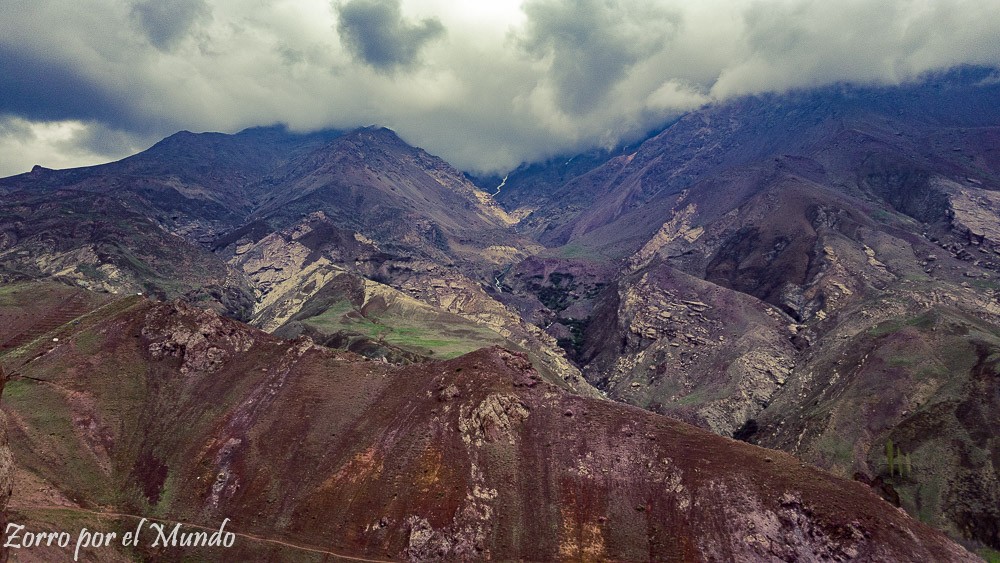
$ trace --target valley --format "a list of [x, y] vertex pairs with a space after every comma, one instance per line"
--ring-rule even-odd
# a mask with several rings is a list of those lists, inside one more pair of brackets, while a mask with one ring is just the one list
[[[225, 516], [248, 538], [237, 557], [309, 559], [309, 554], [379, 559], [678, 560], [749, 559], [976, 560], [1000, 549], [1000, 285], [1000, 85], [971, 68], [892, 88], [847, 86], [747, 97], [690, 111], [637, 144], [522, 166], [496, 178], [470, 176], [380, 127], [301, 134], [274, 127], [228, 134], [180, 132], [119, 163], [67, 170], [36, 169], [0, 182], [0, 363], [7, 375], [2, 401], [14, 464], [0, 475], [15, 480], [7, 517], [45, 528], [116, 513], [213, 526]], [[889, 465], [889, 442], [908, 460], [906, 473]], [[115, 557], [182, 558], [168, 551], [115, 553]]]

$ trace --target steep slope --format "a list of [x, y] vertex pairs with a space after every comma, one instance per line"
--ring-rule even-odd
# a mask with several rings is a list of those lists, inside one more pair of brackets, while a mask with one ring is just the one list
[[[39, 170], [0, 181], [7, 194], [0, 208], [0, 274], [5, 280], [52, 279], [116, 293], [142, 292], [166, 299], [182, 297], [210, 304], [229, 315], [274, 331], [299, 312], [301, 306], [335, 276], [347, 273], [375, 278], [418, 299], [432, 298], [425, 304], [468, 316], [478, 331], [495, 332], [546, 359], [548, 373], [586, 385], [552, 343], [489, 297], [482, 288], [499, 270], [540, 248], [509, 229], [513, 221], [490, 198], [444, 162], [406, 144], [388, 129], [366, 128], [342, 135], [331, 131], [299, 136], [277, 128], [251, 129], [235, 135], [178, 133], [140, 154], [114, 164], [66, 171]], [[443, 276], [457, 281], [447, 288], [468, 297], [440, 296], [436, 284]]]
[[638, 273], [617, 280], [614, 293], [609, 292], [597, 308], [587, 331], [582, 358], [588, 378], [612, 396], [657, 412], [663, 412], [703, 426], [724, 435], [730, 435], [768, 404], [786, 382], [794, 366], [795, 350], [780, 316], [746, 295], [726, 290], [658, 263]]
[[252, 306], [252, 291], [243, 276], [202, 247], [242, 223], [258, 195], [253, 189], [275, 168], [321, 144], [337, 133], [298, 135], [276, 128], [246, 130], [236, 135], [177, 133], [136, 156], [105, 165], [58, 171], [42, 169], [0, 180], [5, 196], [0, 208], [0, 266], [5, 279], [56, 279], [95, 289], [122, 293], [142, 291], [171, 298], [183, 295], [216, 303], [221, 309], [237, 317], [247, 317]]
[[212, 302], [233, 316], [244, 317], [250, 312], [253, 298], [247, 281], [241, 274], [191, 241], [163, 229], [150, 215], [150, 209], [141, 203], [116, 196], [60, 189], [56, 191], [39, 193], [24, 191], [6, 196], [0, 208], [0, 280], [49, 279], [76, 284], [85, 288], [120, 293], [144, 292], [164, 298], [186, 295], [190, 298]]
[[42, 190], [71, 190], [104, 194], [128, 202], [138, 202], [149, 211], [149, 216], [166, 230], [197, 242], [207, 242], [220, 233], [240, 224], [269, 187], [260, 185], [274, 170], [295, 158], [319, 147], [343, 133], [331, 131], [302, 135], [277, 127], [248, 129], [236, 134], [178, 132], [139, 154], [105, 165], [65, 170], [37, 169], [28, 173], [0, 180], [0, 186], [9, 192], [32, 191], [37, 197]]
[[515, 222], [488, 195], [478, 189], [460, 173], [442, 160], [406, 144], [391, 131], [383, 128], [368, 128], [355, 131], [292, 163], [275, 177], [276, 188], [254, 213], [252, 218], [265, 218], [282, 226], [297, 220], [304, 213], [322, 211], [339, 225], [356, 230], [387, 248], [445, 262], [457, 259], [476, 264], [507, 261], [512, 257], [525, 256], [520, 247], [527, 241], [516, 241], [507, 228]]
[[[613, 398], [794, 453], [845, 476], [873, 480], [899, 492], [904, 507], [955, 536], [997, 548], [995, 446], [991, 438], [1000, 410], [994, 402], [974, 398], [989, 390], [993, 336], [1000, 324], [997, 277], [1000, 267], [997, 242], [1000, 136], [1000, 87], [980, 70], [968, 70], [897, 89], [842, 87], [790, 95], [751, 98], [692, 112], [627, 155], [616, 157], [553, 189], [522, 224], [552, 248], [514, 267], [505, 279], [516, 295], [505, 298], [540, 326], [556, 330], [589, 381]], [[888, 473], [883, 449], [887, 440], [902, 441], [904, 451], [919, 450], [919, 470], [902, 478]], [[921, 335], [884, 337], [901, 327]], [[539, 271], [538, 263], [561, 264]]]
[[[784, 155], [808, 156], [820, 151], [838, 154], [837, 162], [826, 162], [848, 178], [861, 159], [887, 151], [911, 160], [914, 166], [965, 179], [996, 180], [997, 156], [990, 143], [996, 136], [1000, 90], [989, 69], [965, 69], [897, 88], [876, 88], [841, 86], [788, 94], [743, 98], [690, 113], [640, 145], [633, 153], [617, 156], [559, 186], [542, 184], [548, 195], [524, 221], [547, 247], [567, 244], [617, 220], [620, 229], [649, 214], [635, 214], [658, 197], [663, 200], [695, 184], [734, 169], [759, 164]], [[619, 244], [610, 228], [599, 241], [605, 245]], [[651, 236], [658, 226], [646, 221], [643, 225]], [[635, 229], [625, 229], [624, 234], [635, 234]], [[520, 191], [513, 185], [509, 192]]]
[[[567, 155], [550, 159], [544, 162], [523, 164], [514, 170], [502, 175], [470, 176], [471, 180], [484, 191], [491, 194], [502, 207], [519, 220], [543, 208], [550, 211], [549, 206], [552, 202], [552, 194], [574, 178], [602, 165], [615, 156], [631, 152], [637, 146], [626, 146], [613, 149], [594, 149], [581, 154]], [[521, 230], [531, 232], [531, 228], [521, 224]]]
[[[304, 340], [288, 342], [184, 304], [153, 304], [134, 297], [120, 303], [118, 309], [46, 346], [43, 356], [32, 346], [2, 357], [14, 374], [3, 397], [22, 478], [40, 486], [16, 489], [10, 511], [21, 523], [44, 529], [103, 515], [105, 527], [132, 527], [134, 520], [111, 513], [131, 513], [216, 528], [225, 516], [241, 535], [232, 549], [138, 551], [146, 556], [262, 560], [289, 554], [412, 559], [530, 559], [584, 558], [625, 560], [812, 559], [816, 558], [915, 561], [973, 561], [971, 554], [877, 498], [869, 488], [814, 470], [789, 456], [722, 438], [676, 421], [623, 405], [578, 397], [541, 382], [524, 357], [494, 347], [445, 362], [395, 367], [321, 349]], [[84, 550], [84, 557], [106, 559], [115, 553], [108, 548]], [[37, 556], [64, 556], [57, 548], [39, 548]]]
[[287, 335], [309, 334], [325, 345], [366, 350], [365, 354], [413, 360], [412, 354], [438, 358], [479, 345], [502, 343], [512, 348], [528, 352], [546, 378], [590, 396], [598, 396], [552, 339], [538, 328], [520, 319], [517, 313], [489, 295], [482, 284], [457, 268], [403, 254], [394, 254], [362, 234], [341, 228], [320, 210], [287, 228], [268, 233], [266, 226], [241, 229], [220, 243], [217, 255], [231, 254], [229, 265], [243, 273], [255, 289], [256, 302], [249, 318], [253, 326]]
[[[1000, 320], [1000, 84], [982, 69], [967, 69], [898, 88], [837, 87], [778, 96], [751, 97], [694, 111], [624, 154], [600, 152], [514, 171], [498, 195], [508, 213], [453, 168], [380, 128], [300, 137], [269, 128], [233, 136], [178, 134], [137, 157], [102, 167], [65, 171], [38, 171], [0, 181], [0, 274], [3, 280], [54, 279], [90, 288], [195, 300], [284, 336], [310, 335], [317, 341], [417, 367], [380, 366], [388, 373], [430, 373], [442, 364], [424, 362], [496, 343], [526, 353], [545, 382], [596, 397], [595, 385], [612, 398], [733, 436], [789, 451], [838, 474], [874, 483], [883, 495], [970, 545], [1000, 546], [997, 481], [995, 357]], [[39, 299], [39, 320], [10, 316], [17, 331], [0, 341], [12, 362], [35, 349], [31, 370], [58, 356], [66, 323], [100, 299], [66, 297], [63, 312], [43, 312], [54, 301]], [[882, 452], [890, 439], [912, 457], [906, 476], [890, 470]], [[218, 346], [209, 346], [195, 371], [215, 365]], [[131, 401], [160, 389], [144, 381]], [[148, 358], [136, 352], [124, 364], [144, 365]], [[163, 428], [150, 426], [147, 432], [158, 440]]]
[[[844, 475], [859, 473], [878, 478], [887, 497], [923, 520], [961, 536], [995, 547], [1000, 541], [1000, 491], [999, 487], [1000, 445], [994, 430], [1000, 422], [997, 357], [1000, 352], [1000, 332], [995, 314], [986, 316], [965, 304], [957, 306], [947, 301], [930, 307], [886, 300], [881, 307], [898, 309], [891, 315], [878, 315], [872, 324], [846, 321], [832, 336], [840, 341], [806, 359], [800, 378], [790, 378], [792, 386], [757, 416], [747, 437], [752, 441], [785, 450]], [[906, 469], [890, 470], [885, 447], [891, 441], [899, 455], [907, 455]]]
[[[352, 274], [344, 274], [333, 279], [303, 305], [297, 314], [275, 331], [276, 335], [286, 338], [294, 338], [305, 333], [318, 342], [331, 345], [328, 341], [353, 341], [367, 347], [374, 341], [407, 351], [418, 356], [441, 358], [451, 358], [480, 348], [503, 343], [504, 339], [497, 333], [461, 316], [438, 309], [392, 288]], [[332, 347], [354, 349], [350, 346], [333, 343]]]

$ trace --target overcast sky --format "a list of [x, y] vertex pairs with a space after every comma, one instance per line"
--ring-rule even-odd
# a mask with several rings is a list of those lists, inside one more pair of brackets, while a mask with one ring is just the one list
[[686, 110], [737, 95], [820, 85], [838, 81], [893, 84], [960, 64], [1000, 65], [1000, 10], [993, 0], [329, 0], [0, 0], [0, 177], [29, 170], [34, 163], [56, 168], [106, 162], [135, 152], [178, 130], [234, 132], [249, 126], [285, 123], [297, 131], [379, 124], [467, 171], [504, 171], [518, 164], [634, 137]]

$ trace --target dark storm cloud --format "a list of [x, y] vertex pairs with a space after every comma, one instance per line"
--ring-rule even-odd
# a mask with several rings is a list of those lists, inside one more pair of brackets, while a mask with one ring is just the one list
[[136, 120], [128, 109], [127, 94], [105, 86], [86, 74], [86, 70], [59, 60], [46, 58], [44, 54], [19, 51], [11, 46], [0, 44], [0, 114], [18, 115], [30, 119], [48, 121], [70, 119], [97, 120], [116, 126], [134, 126]]
[[210, 11], [205, 0], [145, 0], [135, 4], [132, 9], [132, 14], [152, 45], [161, 50], [167, 50], [171, 48], [188, 34], [197, 21], [209, 15]]
[[157, 139], [150, 138], [144, 139], [142, 135], [138, 136], [125, 131], [108, 127], [101, 123], [93, 123], [76, 134], [72, 140], [72, 144], [89, 153], [100, 155], [105, 155], [110, 158], [118, 155], [125, 154], [136, 147], [141, 147], [150, 144]]
[[446, 29], [438, 19], [430, 18], [414, 23], [403, 20], [400, 0], [353, 0], [333, 5], [339, 17], [337, 29], [344, 44], [357, 59], [380, 70], [391, 70], [401, 67], [409, 67], [416, 63], [420, 49], [430, 41], [443, 35]]
[[658, 5], [654, 2], [639, 0], [530, 0], [522, 6], [529, 21], [521, 39], [522, 48], [535, 57], [552, 56], [551, 72], [560, 97], [565, 101], [565, 108], [574, 114], [591, 110], [624, 76], [633, 65], [660, 49], [680, 24], [682, 18], [679, 12]]

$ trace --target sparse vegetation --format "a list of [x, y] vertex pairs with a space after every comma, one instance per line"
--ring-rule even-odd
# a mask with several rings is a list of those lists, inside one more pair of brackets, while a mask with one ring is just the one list
[[890, 438], [886, 443], [885, 449], [888, 472], [890, 477], [897, 473], [902, 479], [912, 475], [912, 462], [910, 453], [904, 453], [896, 447], [895, 448], [893, 442]]
[[895, 463], [895, 455], [893, 443], [890, 438], [885, 445], [885, 449], [888, 472], [891, 477], [894, 473]]
[[564, 258], [579, 259], [594, 259], [598, 257], [598, 254], [586, 247], [581, 245], [570, 244], [559, 248], [558, 250], [559, 256]]
[[346, 299], [332, 304], [321, 314], [308, 318], [304, 322], [326, 334], [334, 334], [338, 332], [353, 333], [419, 354], [443, 359], [452, 358], [486, 346], [502, 342], [502, 338], [490, 329], [448, 314], [434, 312], [429, 308], [419, 314], [399, 307], [391, 307], [378, 314], [362, 314]]
[[[230, 499], [248, 527], [276, 523], [288, 537], [319, 524], [322, 537], [346, 537], [373, 550], [407, 543], [395, 534], [425, 508], [435, 539], [459, 530], [503, 528], [511, 512], [552, 518], [559, 537], [596, 538], [612, 547], [630, 543], [614, 506], [663, 517], [661, 458], [687, 468], [705, 442], [712, 482], [735, 466], [745, 484], [753, 461], [701, 432], [655, 417], [672, 432], [643, 437], [635, 411], [561, 397], [523, 369], [501, 380], [505, 368], [529, 363], [500, 351], [436, 364], [493, 343], [528, 352], [542, 382], [639, 406], [796, 454], [842, 477], [862, 471], [883, 496], [941, 530], [968, 535], [970, 547], [994, 542], [1000, 515], [991, 450], [998, 407], [993, 399], [1000, 350], [999, 205], [987, 162], [1000, 142], [990, 133], [1000, 86], [983, 83], [972, 89], [924, 90], [914, 108], [903, 93], [882, 104], [876, 91], [758, 98], [703, 109], [626, 151], [553, 162], [543, 179], [520, 167], [497, 199], [522, 221], [512, 227], [443, 162], [374, 129], [300, 145], [292, 138], [220, 149], [241, 136], [190, 134], [126, 161], [95, 170], [44, 171], [4, 180], [0, 208], [0, 280], [47, 278], [161, 299], [184, 298], [291, 338], [300, 335], [350, 354], [310, 348], [301, 357], [286, 343], [255, 332], [248, 350], [208, 330], [155, 351], [139, 316], [111, 307], [89, 316], [79, 312], [118, 298], [75, 297], [60, 283], [21, 290], [0, 284], [0, 305], [14, 309], [0, 358], [16, 374], [4, 398], [20, 463], [76, 502], [167, 515], [176, 510], [203, 517], [217, 476], [238, 475]], [[572, 552], [607, 559], [670, 558], [649, 522], [630, 522], [639, 553]], [[560, 498], [504, 498], [550, 475], [573, 479], [536, 490]], [[523, 527], [482, 544], [493, 551], [535, 532]], [[568, 496], [574, 505], [599, 505], [605, 524], [563, 508]], [[641, 499], [616, 498], [630, 488], [652, 482], [656, 492]], [[782, 455], [753, 478], [778, 471], [793, 486]], [[699, 438], [661, 452], [673, 431]], [[892, 510], [857, 520], [877, 526], [901, 515]], [[490, 512], [492, 520], [468, 526], [454, 516]], [[518, 431], [518, 404], [530, 410], [527, 434]], [[971, 96], [975, 115], [946, 112]], [[683, 471], [692, 494], [706, 473]], [[366, 503], [392, 489], [393, 496], [372, 513]], [[411, 476], [423, 476], [420, 494], [407, 496]], [[551, 462], [567, 451], [573, 474]], [[461, 432], [483, 444], [454, 441], [457, 416]], [[594, 458], [568, 450], [585, 440]], [[817, 479], [802, 490], [809, 495], [829, 482]], [[469, 494], [497, 489], [488, 503]], [[553, 419], [571, 423], [545, 436]], [[374, 287], [363, 276], [398, 287]], [[485, 396], [502, 397], [480, 410]]]
[[849, 469], [853, 461], [853, 457], [852, 444], [848, 441], [839, 436], [834, 432], [827, 432], [816, 442], [816, 448], [831, 465], [833, 467], [838, 467], [845, 472]]
[[984, 547], [977, 550], [977, 554], [981, 556], [987, 563], [1000, 563], [1000, 551], [995, 550], [987, 547]]
[[574, 319], [560, 319], [559, 322], [567, 327], [572, 335], [572, 338], [562, 338], [558, 340], [558, 345], [575, 354], [580, 354], [584, 343], [584, 330], [589, 319], [582, 320]]
[[97, 280], [103, 280], [107, 277], [95, 266], [91, 264], [80, 264], [76, 266], [76, 270], [85, 276], [92, 279]]
[[871, 217], [875, 220], [881, 223], [890, 223], [893, 216], [887, 211], [883, 209], [876, 209], [871, 213]]

